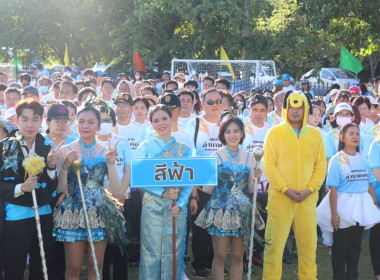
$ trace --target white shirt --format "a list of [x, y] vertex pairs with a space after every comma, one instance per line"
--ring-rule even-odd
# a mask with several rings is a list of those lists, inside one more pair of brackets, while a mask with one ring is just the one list
[[[216, 123], [212, 123], [205, 120], [203, 115], [198, 117], [200, 121], [199, 128], [196, 145], [196, 156], [209, 156], [223, 147], [222, 143], [218, 140], [219, 127]], [[196, 118], [190, 120], [186, 128], [186, 132], [193, 137], [194, 137], [196, 122]]]
[[129, 141], [131, 150], [132, 150], [132, 157], [136, 156], [135, 155], [135, 152], [140, 143], [144, 140], [146, 133], [147, 128], [151, 127], [150, 123], [146, 121], [145, 122], [144, 124], [137, 123], [136, 121], [132, 120], [131, 122], [123, 132], [123, 133], [119, 135], [125, 138]]

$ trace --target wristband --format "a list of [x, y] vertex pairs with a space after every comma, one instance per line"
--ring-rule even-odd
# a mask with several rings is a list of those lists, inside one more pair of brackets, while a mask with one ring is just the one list
[[195, 199], [193, 200], [199, 201], [199, 196], [190, 196], [190, 200]]
[[51, 171], [55, 171], [56, 169], [56, 167], [52, 168], [50, 168], [47, 164], [47, 170]]

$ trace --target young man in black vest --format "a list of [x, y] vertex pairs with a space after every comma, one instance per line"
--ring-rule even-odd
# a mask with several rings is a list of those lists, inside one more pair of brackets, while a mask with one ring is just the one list
[[[42, 267], [36, 225], [35, 215], [33, 207], [32, 191], [35, 189], [39, 211], [45, 253], [47, 265], [49, 271], [53, 223], [52, 210], [49, 205], [51, 195], [57, 187], [56, 165], [59, 160], [59, 149], [63, 143], [55, 149], [50, 146], [45, 144], [44, 137], [38, 132], [41, 125], [44, 108], [37, 100], [27, 99], [16, 104], [16, 120], [19, 130], [12, 131], [9, 137], [0, 142], [0, 199], [5, 202], [5, 217], [0, 217], [5, 220], [4, 225], [4, 236], [5, 278], [14, 280], [23, 279], [27, 256], [30, 255], [29, 270], [29, 279], [43, 279]], [[41, 174], [37, 176], [28, 176], [22, 164], [25, 158], [34, 154], [43, 157], [46, 165]]]

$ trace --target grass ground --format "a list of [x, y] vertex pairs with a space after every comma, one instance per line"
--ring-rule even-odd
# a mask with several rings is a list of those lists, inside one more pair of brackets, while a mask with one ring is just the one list
[[[317, 252], [318, 279], [323, 280], [327, 280], [332, 279], [331, 257], [329, 253], [329, 248], [325, 247], [318, 247]], [[374, 280], [373, 272], [369, 252], [368, 242], [364, 235], [362, 245], [362, 250], [360, 258], [359, 271], [359, 280]], [[283, 271], [282, 280], [293, 280], [298, 279], [297, 272], [297, 265], [298, 263], [296, 258], [293, 259], [293, 264], [283, 264]], [[133, 280], [138, 279], [138, 269], [133, 267], [129, 267], [128, 272], [129, 276], [129, 280]], [[185, 272], [189, 279], [193, 280], [198, 279], [194, 275], [190, 264], [188, 264]], [[255, 267], [255, 273], [252, 274], [252, 279], [261, 279], [262, 275], [262, 269]], [[81, 280], [85, 280], [87, 275], [85, 266], [83, 267], [81, 275]], [[189, 243], [188, 248], [191, 259], [192, 257], [191, 246]], [[229, 259], [226, 264], [226, 269], [230, 269]], [[226, 280], [230, 279], [227, 275], [225, 278]], [[28, 279], [26, 274], [24, 279]], [[242, 279], [246, 279], [245, 274]]]
[[[331, 256], [329, 253], [329, 248], [325, 247], [318, 247], [317, 252], [318, 279], [323, 280], [327, 280], [332, 279]], [[374, 280], [373, 272], [369, 252], [368, 241], [363, 237], [362, 247], [362, 251], [360, 259], [359, 270], [359, 280]], [[297, 267], [298, 263], [296, 258], [293, 259], [293, 264], [283, 264], [283, 274], [282, 279], [287, 280], [293, 280], [298, 279], [297, 273], [298, 269]], [[129, 270], [129, 279], [131, 280], [138, 279], [138, 269], [130, 267]], [[190, 263], [188, 264], [185, 272], [188, 277], [192, 280], [199, 279], [194, 276]], [[252, 274], [252, 279], [262, 279], [262, 269], [255, 267], [255, 273]], [[226, 268], [229, 269], [229, 260], [226, 265]], [[226, 275], [225, 280], [230, 279]], [[246, 279], [245, 274], [242, 279]], [[187, 249], [191, 249], [190, 245]], [[190, 255], [192, 254], [190, 251]]]

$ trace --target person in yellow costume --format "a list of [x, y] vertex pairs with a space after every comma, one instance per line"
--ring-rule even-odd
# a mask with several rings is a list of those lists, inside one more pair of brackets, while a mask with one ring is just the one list
[[281, 279], [282, 271], [282, 256], [289, 232], [292, 226], [294, 231], [298, 252], [298, 271], [299, 279], [316, 279], [317, 275], [316, 257], [317, 235], [316, 205], [318, 200], [318, 192], [325, 179], [327, 166], [323, 141], [320, 133], [317, 129], [307, 125], [307, 120], [311, 104], [307, 96], [300, 92], [288, 91], [284, 100], [282, 114], [284, 122], [269, 131], [264, 144], [264, 151], [263, 170], [269, 181], [267, 213], [268, 217], [265, 236], [264, 264], [263, 279]]

